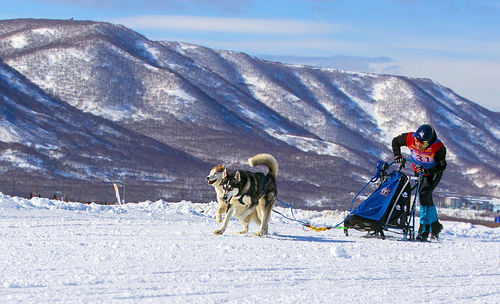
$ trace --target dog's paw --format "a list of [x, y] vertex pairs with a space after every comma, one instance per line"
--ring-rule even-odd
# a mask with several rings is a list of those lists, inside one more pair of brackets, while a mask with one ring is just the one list
[[214, 233], [216, 235], [222, 235], [224, 232], [224, 230], [220, 229], [219, 230], [215, 230]]
[[254, 236], [264, 236], [266, 233], [263, 231], [259, 231], [255, 233]]
[[243, 230], [238, 232], [238, 234], [242, 235], [243, 234], [247, 234], [248, 230], [249, 229], [245, 229]]

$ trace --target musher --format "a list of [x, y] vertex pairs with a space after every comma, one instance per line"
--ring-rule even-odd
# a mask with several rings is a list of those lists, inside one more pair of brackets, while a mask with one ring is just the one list
[[420, 241], [427, 241], [430, 231], [431, 237], [437, 239], [443, 228], [442, 224], [438, 220], [437, 210], [433, 201], [432, 193], [439, 183], [447, 166], [445, 159], [446, 155], [446, 148], [442, 142], [437, 138], [437, 134], [432, 126], [428, 124], [424, 124], [418, 128], [416, 132], [404, 133], [392, 139], [392, 147], [395, 163], [402, 163], [404, 160], [401, 154], [401, 146], [407, 146], [410, 151], [411, 157], [416, 164], [412, 164], [416, 176], [422, 174], [422, 177], [419, 194], [420, 208], [420, 224], [416, 239]]

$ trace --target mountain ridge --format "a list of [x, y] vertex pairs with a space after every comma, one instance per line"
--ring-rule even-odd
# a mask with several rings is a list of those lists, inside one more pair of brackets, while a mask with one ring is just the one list
[[[373, 173], [377, 159], [391, 160], [390, 140], [401, 133], [415, 130], [421, 123], [433, 123], [449, 151], [449, 166], [436, 194], [441, 197], [451, 194], [500, 196], [500, 169], [498, 153], [500, 146], [500, 113], [487, 110], [429, 79], [349, 72], [339, 70], [286, 64], [264, 60], [242, 53], [218, 50], [181, 42], [153, 41], [120, 25], [90, 21], [2, 20], [0, 26], [0, 56], [6, 64], [18, 71], [47, 94], [67, 103], [79, 111], [90, 113], [136, 133], [138, 137], [149, 138], [188, 154], [198, 165], [184, 186], [193, 196], [187, 198], [196, 201], [214, 200], [213, 190], [203, 182], [202, 166], [208, 172], [211, 166], [224, 162], [232, 168], [248, 169], [246, 158], [261, 152], [275, 153], [281, 168], [278, 183], [281, 198], [296, 202], [299, 206], [320, 208], [345, 206]], [[158, 186], [168, 193], [169, 184]], [[91, 37], [83, 42], [80, 37]]]

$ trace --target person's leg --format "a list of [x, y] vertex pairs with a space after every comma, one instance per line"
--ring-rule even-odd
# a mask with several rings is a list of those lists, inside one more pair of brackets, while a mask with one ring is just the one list
[[416, 240], [421, 241], [427, 241], [428, 235], [429, 235], [430, 227], [428, 217], [428, 206], [422, 205], [420, 205], [420, 225], [418, 230], [418, 234], [416, 238]]
[[[427, 239], [430, 230], [432, 232], [432, 237], [437, 238], [443, 227], [441, 223], [439, 223], [438, 218], [437, 211], [433, 201], [432, 193], [439, 183], [442, 177], [442, 173], [440, 173], [435, 175], [423, 177], [421, 187], [419, 193], [419, 199], [421, 207], [421, 218], [420, 223], [419, 234], [420, 236], [422, 230], [421, 239]], [[422, 214], [422, 208], [423, 210], [423, 217]]]

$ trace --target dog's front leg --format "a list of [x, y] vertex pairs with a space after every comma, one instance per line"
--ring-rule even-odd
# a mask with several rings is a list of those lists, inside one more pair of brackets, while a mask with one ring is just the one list
[[216, 221], [217, 223], [221, 223], [222, 221], [222, 214], [226, 213], [228, 211], [228, 207], [226, 203], [222, 200], [222, 198], [217, 197], [217, 199], [219, 203], [219, 207], [217, 211], [216, 212]]
[[254, 212], [255, 208], [257, 205], [258, 201], [253, 202], [249, 196], [244, 196], [242, 200], [244, 205], [245, 206], [246, 206], [245, 210], [243, 210], [240, 214], [240, 215], [242, 218], [246, 218], [251, 214]]
[[225, 231], [227, 227], [229, 220], [231, 217], [233, 213], [234, 209], [235, 208], [230, 205], [226, 215], [224, 219], [223, 223], [220, 229], [214, 231], [214, 234], [217, 235], [222, 235]]

